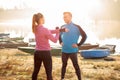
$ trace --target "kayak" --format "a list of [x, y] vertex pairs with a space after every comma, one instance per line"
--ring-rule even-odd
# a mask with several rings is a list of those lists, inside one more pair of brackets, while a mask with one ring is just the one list
[[[18, 50], [20, 50], [27, 53], [32, 54], [34, 54], [35, 48], [36, 47], [18, 47]], [[52, 56], [60, 56], [61, 54], [61, 47], [51, 47], [51, 52]]]
[[[61, 55], [61, 51], [62, 47], [60, 46], [51, 46], [51, 54], [54, 56], [60, 56]], [[20, 50], [27, 53], [32, 54], [34, 53], [35, 47], [34, 46], [32, 47], [18, 47], [18, 50]], [[83, 50], [90, 49], [98, 47], [100, 45], [95, 45], [85, 44], [83, 45], [78, 49]]]
[[88, 50], [82, 50], [80, 51], [80, 55], [85, 58], [102, 58], [106, 57], [110, 55], [110, 50], [106, 49], [92, 49]]

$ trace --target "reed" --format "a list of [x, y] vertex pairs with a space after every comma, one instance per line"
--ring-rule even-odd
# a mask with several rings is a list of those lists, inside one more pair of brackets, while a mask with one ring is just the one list
[[[20, 51], [16, 49], [0, 49], [0, 80], [31, 80], [31, 76], [33, 71], [33, 55], [30, 55], [26, 53]], [[119, 60], [113, 61], [104, 61], [104, 59], [84, 59], [80, 56], [78, 56], [79, 64], [81, 69], [82, 77], [83, 80], [119, 80], [120, 78], [120, 64]], [[60, 56], [54, 57], [56, 56], [52, 57], [53, 61], [53, 76], [54, 80], [60, 80], [61, 72], [61, 66], [62, 66], [61, 62], [61, 58]], [[67, 69], [65, 77], [65, 80], [77, 80], [77, 76], [75, 75], [75, 71], [72, 65], [72, 63], [69, 59]], [[41, 68], [41, 69], [38, 75], [38, 80], [46, 80], [45, 70], [43, 66], [43, 64]], [[120, 58], [120, 56], [117, 56], [117, 58]]]

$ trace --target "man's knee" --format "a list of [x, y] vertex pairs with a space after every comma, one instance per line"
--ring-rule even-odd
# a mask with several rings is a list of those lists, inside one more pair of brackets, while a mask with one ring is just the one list
[[77, 63], [73, 63], [73, 66], [78, 69], [79, 68], [79, 64]]

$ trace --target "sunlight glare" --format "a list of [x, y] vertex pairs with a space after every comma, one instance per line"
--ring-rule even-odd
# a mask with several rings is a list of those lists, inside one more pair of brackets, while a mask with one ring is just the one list
[[[78, 24], [83, 26], [80, 26], [86, 31], [88, 31], [88, 33], [91, 38], [88, 39], [88, 41], [93, 41], [90, 43], [95, 44], [98, 40], [98, 39], [96, 35], [95, 36], [94, 32], [90, 31], [90, 28], [92, 27], [89, 27], [91, 23], [91, 18], [90, 18], [92, 13], [97, 12], [97, 13], [102, 10], [102, 4], [101, 0], [71, 0], [67, 1], [63, 0], [53, 0], [52, 2], [47, 0], [28, 0], [30, 1], [26, 0], [1, 0], [2, 4], [0, 3], [1, 6], [5, 9], [14, 9], [16, 6], [18, 9], [22, 9], [26, 8], [25, 9], [29, 8], [35, 10], [35, 12], [40, 12], [44, 14], [45, 16], [45, 24], [47, 28], [51, 29], [55, 29], [56, 26], [60, 26], [59, 27], [63, 24], [64, 24], [64, 22], [62, 18], [63, 17], [62, 13], [65, 11], [69, 11], [72, 12], [73, 16], [73, 21]], [[7, 22], [1, 23], [0, 24], [8, 24], [12, 26], [15, 25], [25, 26], [29, 26], [30, 29], [31, 27], [31, 23], [32, 25], [31, 20], [33, 20], [29, 17], [28, 19], [20, 19], [12, 20]], [[32, 37], [32, 32], [31, 34], [30, 32], [31, 36], [26, 36], [25, 40], [23, 41], [28, 41], [28, 38]], [[11, 36], [13, 36], [14, 32], [13, 31]], [[94, 37], [94, 41], [90, 39], [93, 39]], [[32, 11], [31, 12], [32, 14]], [[29, 13], [28, 14], [29, 16]]]

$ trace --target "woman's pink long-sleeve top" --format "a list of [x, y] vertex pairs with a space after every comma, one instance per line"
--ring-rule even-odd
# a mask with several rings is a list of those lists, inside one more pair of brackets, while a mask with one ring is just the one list
[[[46, 28], [42, 26], [38, 26], [37, 28], [36, 26], [35, 36], [36, 44], [36, 48], [34, 49], [38, 50], [45, 51], [43, 50], [47, 51], [51, 50], [50, 43], [49, 45], [49, 40], [50, 40], [55, 43], [56, 43], [59, 37], [59, 31], [57, 30], [51, 30], [51, 31]], [[56, 33], [56, 35], [55, 36], [51, 35], [53, 34]]]

